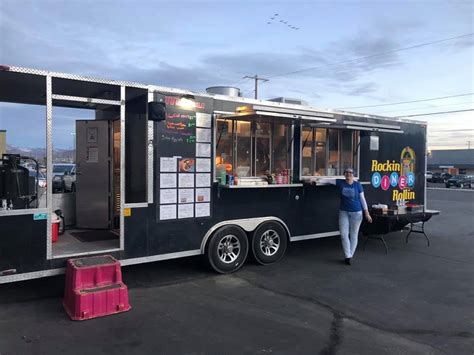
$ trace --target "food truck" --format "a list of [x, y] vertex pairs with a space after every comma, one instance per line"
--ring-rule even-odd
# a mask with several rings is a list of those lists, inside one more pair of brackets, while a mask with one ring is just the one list
[[[353, 167], [357, 179], [363, 184], [368, 204], [400, 205], [408, 202], [426, 207], [425, 173], [426, 167], [426, 123], [313, 107], [293, 103], [268, 101], [211, 93], [201, 93], [153, 85], [103, 79], [11, 66], [0, 66], [0, 101], [4, 103], [43, 106], [45, 115], [38, 118], [44, 125], [46, 186], [44, 203], [38, 203], [38, 179], [28, 174], [22, 164], [33, 159], [26, 154], [3, 154], [0, 166], [0, 283], [10, 282], [61, 274], [69, 258], [97, 255], [112, 255], [124, 265], [128, 265], [203, 254], [218, 273], [236, 272], [250, 256], [264, 266], [281, 260], [290, 242], [338, 235], [338, 193], [330, 181], [341, 177], [345, 168]], [[54, 113], [57, 107], [73, 108], [93, 112], [91, 118], [75, 120], [75, 189], [66, 196], [70, 207], [61, 204], [66, 221], [63, 235], [57, 235], [58, 194], [53, 194], [54, 127], [62, 122]]]

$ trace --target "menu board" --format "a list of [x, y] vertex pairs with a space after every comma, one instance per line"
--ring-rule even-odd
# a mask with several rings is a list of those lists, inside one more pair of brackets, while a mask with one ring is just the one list
[[156, 152], [159, 159], [159, 188], [157, 192], [159, 199], [159, 220], [163, 221], [209, 217], [211, 208], [212, 161], [212, 149], [213, 141], [212, 114], [183, 109], [175, 104], [167, 106], [166, 120], [155, 122]]
[[171, 144], [194, 144], [196, 141], [195, 133], [196, 119], [196, 114], [193, 112], [180, 111], [176, 112], [167, 112], [166, 116], [165, 125], [162, 130], [160, 136], [160, 140], [167, 142]]

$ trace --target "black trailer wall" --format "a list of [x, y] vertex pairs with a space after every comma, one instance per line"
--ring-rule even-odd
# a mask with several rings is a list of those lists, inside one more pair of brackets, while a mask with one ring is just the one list
[[[381, 203], [391, 205], [396, 204], [397, 197], [401, 198], [405, 189], [405, 198], [406, 202], [412, 202], [418, 204], [424, 204], [426, 144], [426, 126], [415, 124], [400, 122], [400, 126], [404, 133], [400, 134], [381, 132], [376, 133], [379, 137], [379, 149], [376, 151], [370, 150], [369, 135], [361, 135], [360, 154], [360, 181], [371, 183], [364, 186], [369, 206], [375, 203]], [[397, 174], [399, 178], [403, 175], [399, 169], [394, 169], [396, 163], [403, 165], [402, 153], [411, 150], [414, 152], [413, 162], [414, 168], [414, 181], [413, 186], [407, 185], [404, 189], [398, 185], [390, 184], [386, 190], [382, 184], [378, 185], [374, 174], [380, 174], [380, 177], [389, 176], [393, 173]], [[387, 169], [382, 170], [375, 168], [375, 164], [386, 164]]]

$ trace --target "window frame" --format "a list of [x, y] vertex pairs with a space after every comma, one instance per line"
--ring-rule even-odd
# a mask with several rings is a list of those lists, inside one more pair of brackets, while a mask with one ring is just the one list
[[[337, 131], [338, 143], [338, 165], [337, 170], [341, 170], [340, 163], [341, 165], [342, 149], [341, 151], [342, 144], [341, 140], [343, 131], [350, 131], [352, 134], [352, 140], [351, 144], [352, 152], [352, 162], [351, 164], [356, 171], [354, 177], [359, 178], [360, 174], [360, 170], [359, 166], [360, 162], [360, 151], [359, 147], [360, 139], [360, 131], [346, 129], [326, 127], [313, 127], [301, 123], [300, 148], [300, 180], [307, 180], [316, 177], [323, 177], [327, 178], [344, 176], [342, 175], [327, 175], [327, 166], [329, 159], [329, 129]], [[326, 165], [325, 169], [326, 175], [314, 175], [316, 171], [317, 158], [316, 157], [316, 148], [317, 144], [316, 137], [316, 129], [326, 129], [325, 151]], [[312, 132], [311, 157], [311, 171], [313, 175], [303, 175], [303, 133], [305, 128], [310, 128]]]
[[[286, 131], [287, 139], [291, 144], [289, 152], [287, 152], [288, 169], [294, 170], [294, 159], [293, 155], [294, 151], [294, 128], [295, 122], [292, 120], [288, 122], [285, 120], [278, 120], [273, 117], [269, 118], [261, 118], [257, 119], [254, 117], [236, 116], [228, 117], [217, 115], [215, 115], [215, 137], [219, 136], [218, 126], [217, 121], [219, 120], [232, 122], [232, 132], [231, 136], [232, 142], [232, 159], [233, 173], [236, 174], [237, 150], [237, 121], [241, 121], [250, 122], [250, 171], [248, 177], [258, 177], [264, 175], [256, 175], [257, 165], [256, 157], [257, 155], [257, 135], [256, 131], [258, 122], [266, 123], [270, 125], [269, 135], [270, 133], [269, 152], [270, 157], [269, 168], [271, 174], [275, 173], [273, 171], [275, 165], [274, 160], [274, 148], [275, 126], [277, 124], [282, 124], [286, 126]], [[214, 147], [214, 181], [217, 181], [217, 166], [216, 161], [218, 154], [217, 140], [215, 140]]]

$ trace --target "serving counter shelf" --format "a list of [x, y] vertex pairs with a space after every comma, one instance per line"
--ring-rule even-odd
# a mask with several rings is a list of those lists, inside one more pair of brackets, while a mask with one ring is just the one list
[[303, 187], [303, 183], [296, 183], [294, 184], [278, 184], [258, 185], [218, 185], [222, 188], [239, 189], [258, 188], [271, 188], [290, 187]]

